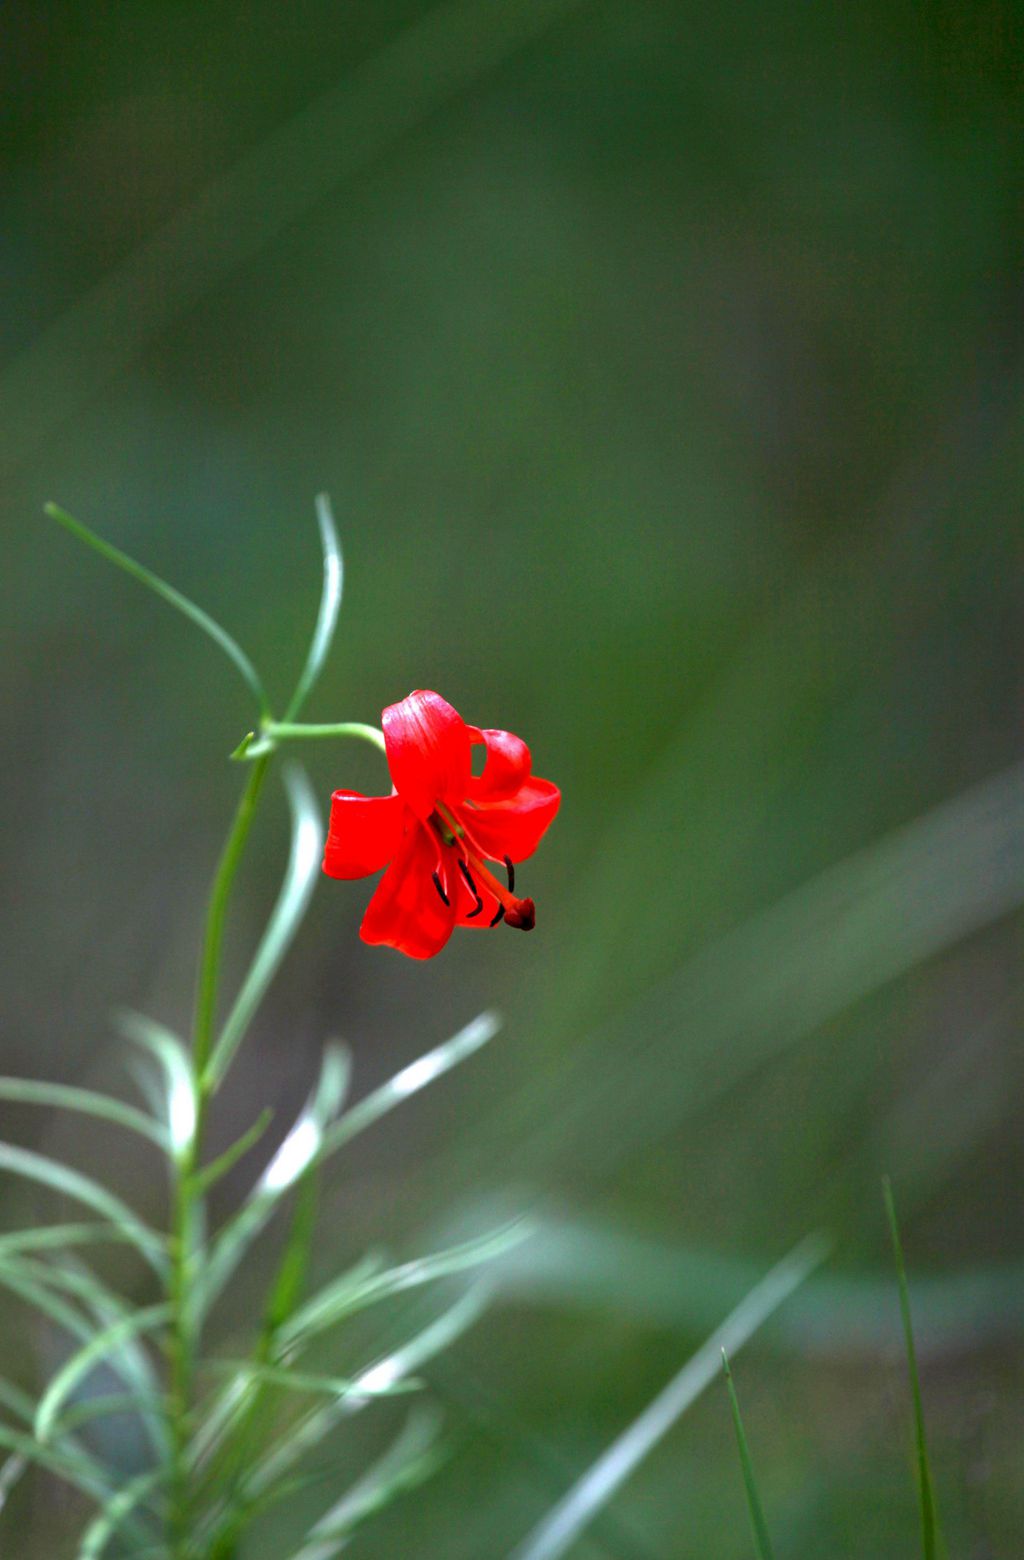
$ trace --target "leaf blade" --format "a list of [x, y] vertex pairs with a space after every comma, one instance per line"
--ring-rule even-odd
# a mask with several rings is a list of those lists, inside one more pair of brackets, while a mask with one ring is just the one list
[[726, 1350], [722, 1348], [723, 1368], [731, 1407], [749, 1513], [758, 1560], [774, 1560], [773, 1550], [753, 1467], [743, 1423], [738, 1399]]
[[212, 640], [233, 663], [256, 698], [262, 716], [269, 716], [269, 703], [261, 680], [252, 662], [230, 634], [206, 612], [182, 593], [117, 547], [105, 540], [54, 502], [44, 504], [44, 512], [80, 541], [153, 592], [188, 619]]
[[19, 1104], [32, 1104], [86, 1114], [110, 1122], [147, 1138], [168, 1154], [171, 1150], [169, 1135], [162, 1125], [142, 1111], [113, 1097], [91, 1090], [44, 1080], [3, 1076], [0, 1080], [0, 1098]]
[[289, 765], [283, 773], [290, 806], [292, 831], [289, 858], [281, 890], [249, 969], [214, 1047], [204, 1074], [204, 1086], [211, 1091], [222, 1080], [263, 997], [289, 948], [309, 904], [318, 874], [323, 834], [316, 799], [304, 770], [299, 765]]
[[896, 1268], [900, 1308], [910, 1380], [915, 1434], [915, 1444], [921, 1521], [922, 1553], [925, 1560], [938, 1560], [938, 1521], [927, 1444], [923, 1406], [909, 1298], [909, 1290], [891, 1180], [886, 1176], [882, 1180], [883, 1196]]
[[336, 629], [342, 599], [344, 575], [343, 557], [329, 498], [325, 492], [316, 497], [316, 510], [323, 556], [323, 585], [317, 619], [305, 664], [283, 718], [284, 723], [296, 718], [318, 678], [331, 647]]

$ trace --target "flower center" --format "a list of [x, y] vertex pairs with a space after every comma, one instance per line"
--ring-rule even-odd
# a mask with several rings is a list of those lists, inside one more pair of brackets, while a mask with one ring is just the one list
[[[476, 907], [466, 918], [473, 919], [483, 912], [484, 903], [478, 885], [482, 884], [496, 899], [499, 907], [490, 924], [494, 926], [503, 920], [509, 925], [524, 930], [533, 930], [535, 923], [535, 905], [533, 899], [516, 897], [514, 893], [515, 879], [514, 865], [508, 855], [504, 858], [508, 879], [508, 888], [501, 884], [485, 864], [482, 851], [473, 840], [469, 830], [440, 802], [428, 821], [444, 846], [455, 850], [457, 867], [468, 890], [476, 900]], [[435, 886], [445, 904], [451, 903], [437, 870], [433, 875]]]

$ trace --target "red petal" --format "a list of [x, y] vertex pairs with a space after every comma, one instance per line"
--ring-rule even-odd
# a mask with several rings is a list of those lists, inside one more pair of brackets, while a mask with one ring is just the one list
[[485, 743], [487, 752], [485, 765], [481, 776], [471, 778], [466, 794], [470, 799], [483, 803], [511, 799], [529, 777], [531, 766], [530, 750], [522, 739], [508, 731], [469, 727], [474, 744]]
[[459, 714], [437, 694], [428, 690], [416, 690], [402, 701], [384, 710], [382, 719], [388, 762], [395, 787], [418, 816], [426, 820], [439, 801], [459, 802], [465, 797], [471, 776], [470, 741], [469, 731]]
[[338, 790], [332, 796], [329, 830], [324, 853], [323, 870], [329, 876], [342, 879], [360, 878], [381, 869], [397, 851], [407, 807], [399, 795], [369, 798], [355, 792]]
[[444, 904], [431, 877], [439, 860], [436, 843], [425, 828], [413, 825], [404, 837], [392, 862], [373, 895], [362, 922], [361, 935], [364, 941], [372, 945], [386, 944], [414, 958], [425, 959], [438, 953], [451, 936], [456, 914], [454, 904]]
[[512, 800], [491, 805], [465, 806], [459, 810], [459, 820], [467, 830], [467, 835], [488, 858], [501, 862], [506, 855], [514, 862], [520, 862], [531, 855], [557, 812], [561, 798], [560, 790], [552, 782], [538, 778], [530, 778], [522, 785]]

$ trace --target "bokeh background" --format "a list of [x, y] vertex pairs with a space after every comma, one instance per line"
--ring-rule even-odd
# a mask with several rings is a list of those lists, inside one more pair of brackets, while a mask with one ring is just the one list
[[[109, 1014], [121, 1004], [187, 1024], [203, 895], [241, 777], [225, 759], [252, 720], [244, 689], [206, 641], [41, 516], [53, 497], [219, 615], [284, 695], [304, 655], [320, 582], [313, 495], [331, 492], [347, 553], [344, 622], [307, 718], [369, 720], [415, 685], [439, 688], [470, 720], [519, 730], [565, 796], [561, 818], [522, 878], [539, 905], [533, 937], [461, 935], [429, 966], [358, 942], [366, 886], [324, 882], [221, 1103], [213, 1132], [224, 1143], [270, 1101], [283, 1130], [333, 1033], [353, 1046], [360, 1093], [490, 1005], [506, 1015], [503, 1038], [334, 1162], [318, 1255], [324, 1275], [376, 1244], [405, 1255], [523, 1207], [541, 1233], [504, 1266], [495, 1307], [427, 1376], [460, 1445], [450, 1466], [360, 1535], [353, 1555], [484, 1560], [505, 1556], [766, 1269], [809, 1229], [834, 1237], [831, 1261], [735, 1364], [778, 1553], [859, 1557], [912, 1554], [916, 1540], [907, 1393], [878, 1177], [893, 1174], [905, 1226], [941, 1508], [951, 1553], [977, 1560], [1018, 1554], [1024, 1524], [1020, 906], [1024, 898], [1022, 747], [1022, 9], [1008, 0], [803, 7], [530, 0], [81, 4], [16, 0], [3, 8], [0, 444], [4, 518], [2, 1070], [131, 1090]], [[582, 1560], [739, 1560], [751, 1545], [724, 1391], [716, 1386], [691, 1410], [575, 1550]], [[119, 1135], [4, 1106], [4, 1134], [129, 1185], [140, 1209], [162, 1216], [160, 1167]], [[273, 792], [247, 864], [228, 959], [236, 976], [278, 888], [288, 826]], [[67, 1554], [80, 1508], [39, 1480], [11, 1499], [4, 1554]], [[33, 1386], [53, 1368], [55, 1341], [3, 1300], [0, 1369]], [[387, 783], [374, 751], [343, 744], [305, 753], [318, 793]], [[357, 1419], [335, 1451], [340, 1490], [394, 1426], [387, 1410]], [[3, 1226], [53, 1213], [44, 1195], [3, 1184]], [[235, 1290], [225, 1330], [252, 1313], [264, 1271], [256, 1259]], [[245, 1555], [280, 1557], [288, 1530], [267, 1520]], [[250, 1184], [244, 1164], [222, 1192], [223, 1214]]]

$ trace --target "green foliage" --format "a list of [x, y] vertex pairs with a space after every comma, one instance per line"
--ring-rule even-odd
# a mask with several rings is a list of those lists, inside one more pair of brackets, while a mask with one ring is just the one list
[[723, 1348], [722, 1353], [723, 1368], [729, 1396], [756, 1552], [758, 1560], [774, 1560], [774, 1554], [758, 1488], [741, 1415], [739, 1403], [727, 1354]]
[[923, 1407], [910, 1307], [909, 1290], [891, 1180], [886, 1175], [882, 1183], [885, 1208], [893, 1250], [913, 1409], [917, 1476], [920, 1507], [921, 1533], [923, 1560], [935, 1560], [938, 1554], [939, 1532], [933, 1482], [928, 1453]]

